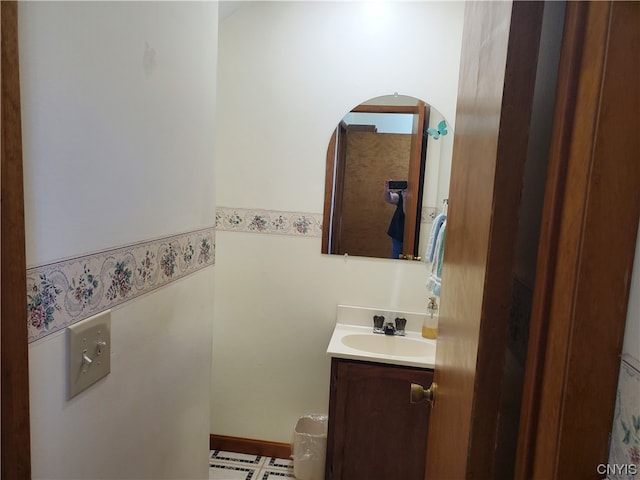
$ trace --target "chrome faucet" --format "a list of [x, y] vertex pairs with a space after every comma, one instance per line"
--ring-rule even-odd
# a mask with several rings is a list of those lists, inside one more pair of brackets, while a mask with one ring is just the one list
[[383, 333], [386, 335], [396, 335], [396, 327], [391, 322], [387, 322], [384, 326], [384, 328]]
[[394, 322], [385, 322], [385, 317], [380, 315], [374, 315], [373, 320], [374, 324], [373, 333], [391, 335], [405, 336], [406, 319], [404, 318], [397, 317]]

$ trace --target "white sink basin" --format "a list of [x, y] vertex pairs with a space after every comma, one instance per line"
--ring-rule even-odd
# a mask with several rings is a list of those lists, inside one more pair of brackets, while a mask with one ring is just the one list
[[[337, 313], [336, 323], [327, 350], [327, 354], [334, 358], [338, 358], [432, 369], [435, 369], [435, 355], [438, 341], [421, 337], [421, 330], [426, 314], [411, 312], [399, 312], [368, 308], [339, 305]], [[384, 315], [388, 318], [404, 317], [407, 321], [405, 330], [406, 336], [396, 336], [373, 333], [373, 315]]]
[[341, 338], [341, 342], [347, 347], [375, 354], [389, 355], [399, 357], [421, 357], [435, 355], [435, 344], [426, 342], [405, 337], [370, 333], [368, 334], [347, 334]]

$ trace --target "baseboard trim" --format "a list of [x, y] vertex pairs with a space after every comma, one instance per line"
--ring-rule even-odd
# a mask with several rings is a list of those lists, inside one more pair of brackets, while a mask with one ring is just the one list
[[291, 445], [286, 443], [282, 443], [259, 440], [210, 434], [210, 450], [221, 450], [268, 457], [285, 458], [289, 458], [291, 454]]

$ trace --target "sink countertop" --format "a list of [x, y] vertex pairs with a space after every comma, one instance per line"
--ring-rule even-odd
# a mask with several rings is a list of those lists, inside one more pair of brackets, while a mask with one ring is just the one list
[[405, 337], [397, 336], [387, 336], [390, 341], [402, 342], [407, 339], [436, 347], [436, 340], [427, 339], [421, 336], [422, 323], [427, 314], [360, 307], [355, 307], [343, 305], [339, 305], [334, 330], [327, 349], [327, 354], [333, 357], [365, 361], [433, 369], [435, 368], [435, 348], [429, 350], [433, 353], [422, 356], [397, 355], [372, 352], [349, 347], [342, 342], [343, 338], [350, 335], [370, 335], [374, 337], [385, 337], [385, 334], [373, 334], [373, 315], [385, 315], [385, 322], [393, 321], [396, 316], [405, 317], [407, 321]]

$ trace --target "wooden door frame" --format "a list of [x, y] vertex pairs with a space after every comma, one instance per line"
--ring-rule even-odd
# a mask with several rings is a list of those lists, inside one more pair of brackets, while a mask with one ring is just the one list
[[[344, 184], [344, 173], [346, 153], [346, 145], [345, 136], [348, 129], [342, 120], [333, 133], [329, 143], [326, 159], [325, 178], [325, 184], [322, 243], [322, 253], [328, 254], [340, 252], [340, 240], [341, 222], [335, 221], [336, 218], [341, 219], [342, 209], [342, 199]], [[408, 178], [420, 178], [424, 175], [426, 149], [425, 128], [428, 124], [430, 113], [430, 106], [420, 99], [415, 106], [399, 105], [376, 105], [362, 104], [353, 108], [350, 112], [369, 113], [400, 114], [414, 114], [414, 122], [412, 136]], [[422, 187], [411, 184], [410, 189], [415, 201], [408, 205], [408, 209], [405, 217], [405, 239], [409, 238], [403, 247], [403, 259], [412, 259], [419, 256], [418, 247], [420, 222], [418, 214], [422, 206]], [[407, 245], [411, 245], [411, 251], [406, 250]]]
[[[615, 2], [568, 2], [558, 84], [554, 128], [538, 257], [521, 418], [516, 470], [516, 479], [545, 478], [600, 478], [596, 470], [598, 464], [607, 463], [611, 431], [640, 209], [640, 122], [637, 111], [640, 100], [638, 81], [640, 37], [637, 26], [640, 21], [640, 3]], [[611, 136], [609, 125], [620, 125]]]
[[407, 190], [410, 201], [405, 203], [405, 225], [403, 237], [403, 258], [410, 259], [421, 256], [418, 250], [420, 227], [420, 211], [422, 207], [422, 201], [424, 190], [424, 175], [426, 163], [426, 126], [428, 127], [430, 108], [423, 100], [419, 100], [414, 110], [409, 165], [408, 179], [418, 179], [418, 183], [409, 181]]
[[1, 476], [2, 480], [31, 478], [30, 451], [29, 388], [26, 301], [26, 273], [21, 122], [17, 19], [17, 1], [1, 1], [0, 6], [1, 25], [0, 36], [1, 92], [0, 96], [1, 148], [0, 188], [2, 200], [0, 210], [1, 224], [0, 228], [1, 322], [0, 344], [1, 360]]
[[341, 247], [340, 242], [341, 221], [336, 221], [332, 219], [341, 219], [342, 213], [342, 201], [344, 181], [344, 158], [346, 155], [346, 148], [344, 139], [347, 126], [342, 119], [332, 134], [327, 151], [325, 173], [325, 186], [323, 218], [322, 228], [323, 228], [321, 252], [329, 254], [335, 252], [339, 252]]

